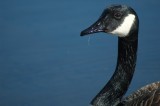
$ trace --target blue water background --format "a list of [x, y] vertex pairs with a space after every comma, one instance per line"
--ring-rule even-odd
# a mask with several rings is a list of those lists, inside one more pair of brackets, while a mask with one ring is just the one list
[[150, 1], [152, 0], [103, 0], [86, 0], [84, 1], [76, 0], [6, 0], [1, 0], [0, 3], [0, 106], [88, 106], [93, 97], [97, 94], [113, 74], [116, 65], [117, 53], [117, 37], [114, 37], [108, 34], [100, 33], [93, 36], [80, 37], [80, 32], [92, 24], [98, 18], [105, 7], [114, 4], [126, 4], [132, 6], [137, 11], [140, 20], [139, 43], [137, 66], [133, 80], [126, 95], [127, 95], [146, 84], [160, 80], [160, 4], [159, 0]]

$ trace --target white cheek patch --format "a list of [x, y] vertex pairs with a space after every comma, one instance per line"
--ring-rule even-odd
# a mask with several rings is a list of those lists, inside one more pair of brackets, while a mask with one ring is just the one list
[[132, 14], [128, 14], [128, 17], [127, 15], [121, 25], [116, 28], [116, 29], [109, 33], [116, 34], [120, 37], [126, 37], [129, 33], [132, 26], [135, 20], [135, 15]]

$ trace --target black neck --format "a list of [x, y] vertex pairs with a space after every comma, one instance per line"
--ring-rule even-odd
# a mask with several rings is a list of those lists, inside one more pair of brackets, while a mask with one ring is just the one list
[[126, 92], [129, 86], [132, 79], [136, 64], [137, 51], [138, 41], [138, 31], [129, 35], [129, 37], [120, 38], [119, 36], [118, 41], [118, 56], [116, 69], [113, 75], [109, 81], [105, 86], [92, 101], [91, 104], [94, 106], [110, 106], [117, 105], [121, 100], [123, 96]]

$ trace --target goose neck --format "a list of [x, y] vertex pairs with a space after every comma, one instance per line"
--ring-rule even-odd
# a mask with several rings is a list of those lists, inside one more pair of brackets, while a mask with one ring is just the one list
[[136, 64], [137, 53], [138, 39], [138, 33], [134, 33], [128, 37], [122, 38], [119, 37], [118, 40], [118, 50], [117, 65], [115, 71], [113, 75], [109, 81], [104, 87], [92, 101], [91, 104], [93, 104], [93, 106], [106, 106], [111, 105], [109, 106], [114, 106], [120, 103], [121, 100], [123, 96], [126, 92], [129, 86], [133, 76]]

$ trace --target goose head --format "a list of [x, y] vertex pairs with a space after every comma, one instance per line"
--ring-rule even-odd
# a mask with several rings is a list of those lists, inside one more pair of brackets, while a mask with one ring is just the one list
[[130, 33], [135, 32], [133, 31], [138, 30], [138, 16], [137, 16], [135, 11], [130, 7], [125, 5], [113, 5], [105, 9], [99, 19], [92, 25], [88, 28], [86, 29], [81, 32], [81, 36], [82, 36], [94, 33], [102, 32], [109, 33], [115, 35], [117, 35], [119, 37], [126, 37], [130, 35]]

